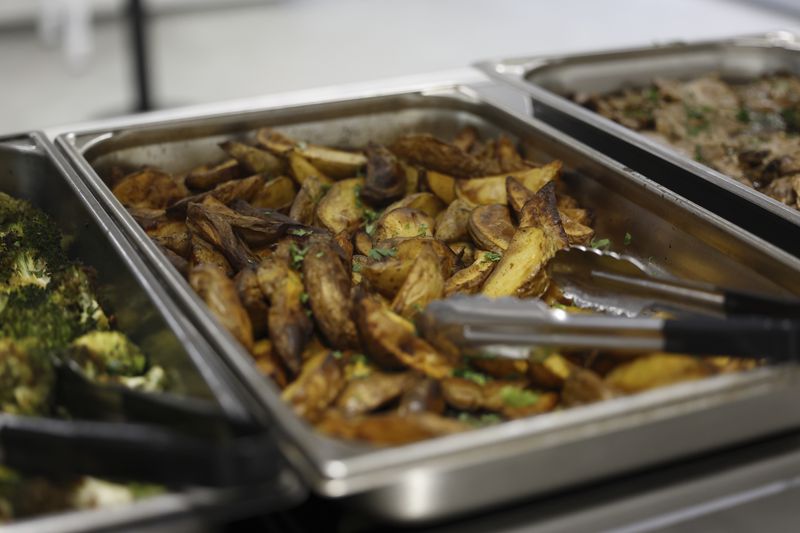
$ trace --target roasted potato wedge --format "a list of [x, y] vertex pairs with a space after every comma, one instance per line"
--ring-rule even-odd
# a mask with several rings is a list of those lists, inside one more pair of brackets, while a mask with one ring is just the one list
[[417, 209], [406, 207], [402, 207], [386, 213], [378, 220], [374, 235], [374, 237], [378, 242], [389, 239], [412, 237], [432, 237], [435, 223], [433, 218], [424, 212]]
[[307, 225], [313, 224], [315, 217], [316, 207], [329, 188], [332, 183], [330, 179], [320, 176], [308, 176], [303, 182], [300, 190], [294, 198], [289, 211], [289, 217], [300, 223]]
[[388, 259], [381, 261], [374, 261], [366, 262], [359, 270], [361, 276], [369, 282], [370, 286], [376, 290], [382, 295], [387, 298], [393, 299], [402, 286], [408, 275], [414, 263], [413, 259]]
[[476, 158], [456, 146], [442, 141], [430, 135], [422, 134], [404, 136], [397, 140], [390, 146], [390, 150], [398, 156], [428, 169], [460, 177], [472, 177], [496, 173], [500, 171], [499, 165], [494, 161], [483, 161]]
[[416, 193], [418, 191], [422, 172], [419, 168], [403, 161], [398, 161], [405, 174], [406, 178], [406, 194], [409, 195]]
[[478, 132], [473, 126], [466, 126], [459, 131], [459, 132], [453, 140], [453, 145], [465, 152], [470, 153], [472, 148], [478, 141]]
[[297, 183], [301, 186], [311, 177], [315, 177], [324, 182], [328, 182], [332, 181], [330, 177], [313, 165], [313, 164], [298, 153], [293, 151], [288, 154], [288, 162], [291, 173]]
[[259, 174], [245, 179], [227, 181], [216, 186], [212, 190], [183, 198], [171, 205], [167, 206], [167, 215], [174, 216], [180, 216], [185, 215], [188, 205], [194, 203], [202, 203], [205, 198], [211, 197], [224, 204], [228, 204], [237, 199], [248, 201], [252, 198], [261, 187], [264, 180]]
[[399, 398], [412, 383], [415, 377], [409, 372], [391, 373], [381, 372], [374, 372], [366, 377], [349, 381], [345, 388], [336, 400], [337, 407], [348, 416], [363, 414], [370, 412]]
[[435, 237], [446, 242], [451, 243], [465, 240], [468, 236], [468, 225], [472, 207], [461, 200], [453, 200], [436, 223]]
[[496, 155], [500, 168], [502, 172], [513, 172], [527, 169], [530, 165], [527, 164], [517, 150], [512, 140], [505, 135], [501, 135], [496, 142]]
[[236, 159], [228, 159], [214, 166], [205, 165], [201, 165], [191, 170], [185, 180], [187, 186], [197, 190], [209, 190], [224, 182], [237, 179], [241, 177], [241, 169]]
[[190, 240], [190, 245], [189, 268], [202, 265], [207, 265], [215, 267], [229, 277], [234, 275], [234, 269], [224, 255], [213, 246], [198, 235], [191, 235]]
[[334, 234], [343, 231], [352, 232], [359, 226], [364, 215], [364, 208], [359, 197], [359, 194], [364, 182], [363, 178], [351, 178], [334, 183], [319, 202], [316, 213], [317, 218], [322, 225]]
[[171, 175], [151, 168], [147, 168], [124, 177], [124, 178], [115, 185], [112, 191], [116, 198], [126, 207], [158, 209], [163, 209], [178, 201], [186, 195], [187, 191], [176, 182]]
[[505, 205], [494, 204], [476, 207], [471, 212], [468, 222], [468, 233], [478, 247], [492, 252], [501, 253], [507, 249], [515, 233], [515, 229], [511, 219], [509, 210]]
[[495, 266], [496, 262], [486, 257], [486, 252], [478, 251], [476, 254], [476, 258], [471, 265], [458, 271], [445, 281], [444, 296], [449, 296], [456, 293], [469, 294], [474, 294], [479, 292], [486, 279], [488, 278]]
[[277, 176], [284, 170], [285, 166], [284, 161], [267, 151], [240, 142], [232, 141], [227, 141], [219, 144], [220, 148], [230, 157], [237, 161], [241, 168], [245, 171], [247, 175], [258, 174], [262, 174], [268, 176]]
[[191, 232], [198, 235], [211, 244], [222, 253], [231, 265], [238, 271], [249, 266], [254, 266], [259, 262], [234, 231], [226, 216], [220, 213], [217, 208], [208, 205], [198, 204], [189, 204], [187, 212], [187, 223]]
[[456, 197], [471, 205], [508, 204], [508, 199], [506, 189], [506, 180], [509, 175], [534, 193], [546, 184], [557, 179], [560, 174], [562, 165], [560, 161], [554, 161], [544, 166], [505, 174], [475, 178], [467, 180], [458, 180], [455, 185], [455, 191]]
[[633, 360], [618, 366], [605, 377], [605, 384], [613, 388], [628, 393], [638, 392], [683, 381], [694, 380], [709, 376], [715, 373], [713, 366], [696, 357], [685, 355], [658, 353], [653, 353]]
[[450, 204], [456, 197], [456, 193], [455, 189], [456, 183], [456, 179], [449, 175], [434, 171], [428, 170], [425, 174], [425, 183], [427, 187], [432, 193], [446, 204]]
[[428, 412], [440, 415], [444, 413], [446, 407], [442, 393], [440, 383], [436, 380], [428, 378], [421, 378], [415, 380], [405, 391], [402, 396], [398, 408], [398, 414], [403, 415], [417, 413]]
[[411, 208], [419, 210], [431, 217], [435, 219], [445, 208], [444, 203], [431, 193], [427, 192], [410, 194], [386, 207], [383, 214], [387, 214], [396, 209], [403, 208]]
[[351, 280], [349, 271], [344, 264], [331, 240], [321, 236], [314, 236], [310, 241], [302, 264], [303, 277], [309, 304], [320, 330], [331, 346], [338, 349], [358, 348], [358, 341], [356, 327], [352, 319]]
[[367, 158], [364, 154], [356, 152], [350, 152], [328, 148], [323, 146], [309, 145], [305, 147], [296, 146], [295, 151], [325, 175], [335, 179], [353, 178], [367, 165]]
[[376, 243], [384, 250], [391, 250], [396, 254], [392, 256], [402, 260], [406, 259], [415, 260], [422, 252], [425, 248], [431, 248], [439, 258], [442, 272], [445, 277], [449, 277], [459, 266], [458, 258], [448, 245], [439, 240], [426, 237], [413, 237], [415, 238], [395, 239], [390, 239]]
[[411, 319], [425, 308], [430, 302], [443, 296], [445, 281], [441, 271], [441, 264], [438, 257], [430, 247], [422, 251], [413, 264], [403, 284], [392, 302], [393, 311], [406, 318]]
[[241, 302], [248, 314], [252, 327], [253, 333], [255, 338], [260, 338], [265, 336], [268, 332], [268, 322], [267, 324], [269, 306], [258, 282], [257, 274], [255, 268], [244, 268], [234, 277], [234, 283]]
[[320, 431], [334, 437], [363, 441], [379, 445], [401, 445], [438, 436], [456, 433], [467, 430], [468, 426], [456, 420], [430, 413], [414, 413], [402, 415], [395, 413], [383, 413], [366, 416], [347, 418], [335, 411], [327, 411], [325, 416], [316, 426]]
[[215, 318], [238, 340], [250, 351], [254, 343], [252, 326], [247, 312], [242, 304], [235, 286], [225, 273], [210, 265], [199, 265], [192, 268], [189, 273], [189, 283], [208, 306]]
[[255, 207], [276, 209], [285, 212], [292, 206], [296, 195], [296, 189], [294, 183], [291, 179], [284, 176], [280, 176], [272, 180], [265, 182], [262, 187], [255, 192], [249, 203]]
[[283, 390], [282, 398], [291, 405], [296, 414], [310, 422], [314, 422], [322, 416], [325, 410], [337, 397], [345, 384], [344, 375], [339, 361], [330, 351], [322, 351], [311, 358], [303, 364], [302, 371], [294, 381]]
[[285, 388], [288, 383], [288, 379], [280, 361], [272, 348], [272, 344], [270, 340], [266, 339], [256, 341], [251, 352], [257, 367], [262, 374], [272, 379], [281, 389]]
[[268, 128], [261, 128], [256, 135], [256, 143], [275, 155], [282, 156], [286, 156], [295, 149], [296, 143], [291, 139], [280, 133]]
[[179, 221], [164, 220], [164, 222], [148, 229], [147, 232], [148, 236], [159, 245], [172, 251], [183, 258], [188, 258], [191, 252], [191, 242], [189, 230], [185, 222]]
[[367, 171], [363, 187], [360, 192], [361, 199], [371, 205], [382, 206], [390, 203], [403, 197], [406, 191], [406, 172], [392, 153], [384, 147], [370, 142], [367, 148]]

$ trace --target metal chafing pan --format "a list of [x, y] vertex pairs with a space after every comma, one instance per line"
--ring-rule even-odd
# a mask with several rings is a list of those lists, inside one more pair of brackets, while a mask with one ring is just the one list
[[800, 38], [788, 32], [778, 31], [767, 34], [693, 43], [676, 42], [647, 47], [582, 54], [516, 58], [481, 62], [477, 66], [491, 77], [519, 89], [531, 98], [532, 114], [569, 134], [744, 228], [796, 255], [800, 255], [800, 241], [797, 227], [800, 223], [800, 211], [788, 206], [635, 131], [616, 123], [573, 102], [568, 96], [577, 93], [606, 93], [624, 88], [649, 85], [655, 78], [688, 79], [715, 71], [730, 81], [741, 81], [780, 71], [800, 74]]
[[248, 353], [219, 326], [196, 295], [115, 198], [104, 182], [113, 166], [155, 165], [176, 173], [222, 155], [215, 144], [226, 138], [251, 136], [257, 127], [272, 126], [294, 137], [322, 144], [358, 146], [372, 140], [384, 143], [409, 132], [429, 132], [447, 139], [464, 125], [473, 125], [486, 136], [506, 132], [518, 139], [531, 159], [561, 158], [565, 163], [565, 181], [579, 201], [596, 212], [597, 234], [621, 244], [626, 231], [634, 237], [627, 250], [679, 275], [727, 286], [762, 290], [771, 294], [800, 293], [800, 261], [741, 230], [535, 119], [520, 115], [483, 95], [481, 86], [433, 85], [412, 90], [374, 89], [361, 95], [321, 94], [302, 104], [294, 94], [260, 99], [259, 107], [207, 115], [193, 113], [163, 121], [115, 121], [62, 133], [56, 141], [104, 205], [209, 338], [282, 430], [281, 446], [316, 493], [342, 499], [365, 510], [398, 521], [437, 519], [555, 490], [777, 432], [800, 424], [800, 412], [782, 407], [800, 399], [796, 367], [762, 368], [746, 373], [722, 376], [399, 447], [379, 448], [326, 438], [295, 416], [281, 400], [278, 389], [260, 375]]
[[[231, 373], [213, 354], [212, 349], [187, 318], [171, 300], [134, 249], [50, 143], [39, 133], [0, 138], [0, 191], [28, 200], [55, 220], [64, 233], [72, 237], [71, 254], [96, 270], [109, 309], [115, 314], [118, 326], [147, 352], [154, 363], [164, 367], [174, 385], [170, 391], [177, 394], [214, 401], [231, 418], [248, 420], [254, 410], [248, 404], [253, 401], [237, 386]], [[13, 532], [36, 531], [89, 531], [179, 527], [195, 528], [250, 512], [262, 511], [290, 504], [302, 497], [303, 491], [295, 476], [285, 468], [272, 483], [244, 489], [196, 489], [162, 495], [121, 507], [61, 513], [17, 521], [2, 528]], [[41, 424], [47, 426], [48, 418], [41, 418]], [[278, 450], [264, 450], [277, 456]]]

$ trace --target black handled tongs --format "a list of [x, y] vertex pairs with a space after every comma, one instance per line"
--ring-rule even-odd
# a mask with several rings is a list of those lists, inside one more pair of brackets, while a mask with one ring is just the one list
[[[429, 304], [416, 320], [421, 333], [436, 346], [448, 352], [476, 353], [515, 358], [527, 358], [531, 347], [561, 347], [569, 349], [603, 349], [634, 352], [657, 351], [767, 358], [780, 361], [795, 360], [800, 354], [800, 301], [726, 290], [709, 285], [683, 281], [648, 273], [642, 264], [617, 254], [578, 247], [558, 254], [548, 267], [548, 273], [566, 295], [582, 306], [605, 311], [613, 314], [569, 313], [560, 309], [552, 309], [541, 301], [510, 298], [494, 299], [477, 296], [456, 296]], [[689, 311], [669, 320], [646, 312], [660, 309]]]
[[0, 462], [23, 472], [56, 475], [87, 475], [149, 482], [175, 486], [196, 485], [223, 486], [251, 483], [269, 479], [277, 470], [272, 436], [257, 429], [248, 421], [232, 419], [211, 402], [159, 393], [146, 393], [118, 385], [96, 383], [86, 378], [77, 366], [69, 362], [57, 363], [56, 403], [67, 410], [76, 419], [68, 420], [0, 414]]

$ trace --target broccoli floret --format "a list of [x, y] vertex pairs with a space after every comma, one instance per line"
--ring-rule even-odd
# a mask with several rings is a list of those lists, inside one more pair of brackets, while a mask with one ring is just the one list
[[42, 415], [48, 411], [55, 378], [52, 363], [47, 356], [28, 341], [18, 341], [3, 337], [0, 341], [0, 410], [5, 413], [28, 415]]
[[68, 262], [61, 244], [61, 234], [57, 226], [42, 212], [24, 201], [13, 198], [0, 192], [0, 291], [6, 291], [29, 285], [44, 287], [48, 286], [54, 273], [60, 271]]
[[70, 346], [69, 357], [80, 365], [88, 377], [93, 379], [109, 377], [113, 378], [121, 376], [138, 376], [144, 373], [147, 363], [146, 357], [136, 345], [127, 338], [123, 333], [115, 331], [92, 331], [74, 340]]
[[39, 347], [47, 351], [58, 350], [67, 346], [71, 340], [85, 331], [75, 319], [75, 315], [68, 309], [58, 304], [53, 297], [53, 292], [36, 286], [28, 285], [6, 293], [0, 293], [0, 337], [8, 337], [16, 339], [30, 339], [37, 343]]
[[54, 278], [51, 298], [55, 304], [66, 309], [77, 322], [83, 332], [99, 329], [106, 331], [109, 327], [109, 321], [97, 300], [90, 280], [85, 269], [77, 265], [73, 264], [67, 267]]

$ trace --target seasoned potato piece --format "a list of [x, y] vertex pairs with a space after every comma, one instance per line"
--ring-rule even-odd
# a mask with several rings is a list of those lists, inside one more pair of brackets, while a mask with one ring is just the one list
[[448, 278], [459, 267], [458, 258], [449, 247], [449, 246], [440, 240], [424, 237], [413, 237], [415, 238], [397, 239], [392, 239], [378, 242], [379, 246], [396, 252], [395, 258], [400, 259], [407, 259], [414, 260], [421, 254], [423, 250], [430, 247], [436, 254], [439, 258], [443, 275]]
[[272, 153], [279, 156], [285, 156], [295, 148], [296, 144], [293, 140], [269, 128], [261, 128], [256, 135], [256, 143]]
[[242, 304], [247, 312], [251, 322], [254, 336], [256, 338], [264, 337], [268, 332], [268, 326], [267, 322], [269, 306], [258, 282], [258, 277], [254, 268], [244, 268], [234, 277], [234, 283]]
[[506, 193], [509, 207], [511, 208], [518, 219], [523, 206], [531, 199], [532, 199], [535, 191], [533, 191], [525, 186], [518, 180], [511, 176], [507, 176], [505, 184], [506, 186]]
[[556, 205], [556, 201], [554, 191], [554, 185], [550, 183], [540, 189], [523, 207], [520, 213], [519, 220], [520, 228], [537, 226], [543, 228], [550, 238], [559, 243], [564, 247], [568, 244], [568, 239], [563, 227]]
[[190, 171], [185, 180], [186, 185], [194, 189], [201, 190], [206, 190], [211, 189], [224, 182], [237, 179], [241, 176], [241, 170], [237, 159], [228, 159], [219, 164], [214, 166], [206, 165], [201, 165]]
[[610, 372], [604, 380], [607, 385], [627, 393], [634, 393], [683, 381], [695, 380], [714, 374], [713, 367], [701, 359], [686, 355], [658, 353], [653, 353], [620, 365]]
[[486, 257], [486, 252], [482, 251], [476, 251], [476, 258], [471, 265], [457, 272], [445, 281], [444, 294], [446, 297], [457, 293], [470, 294], [474, 294], [478, 292], [495, 267], [496, 262]]
[[517, 380], [521, 381], [526, 378], [528, 370], [528, 361], [503, 358], [499, 357], [473, 357], [469, 359], [470, 365], [478, 371], [493, 378], [505, 380]]
[[533, 384], [546, 389], [561, 389], [569, 376], [577, 367], [572, 363], [560, 354], [555, 353], [549, 355], [541, 361], [534, 360], [529, 362], [528, 374]]
[[320, 176], [307, 176], [294, 199], [289, 212], [289, 217], [303, 224], [308, 225], [313, 224], [316, 207], [332, 183], [331, 179]]
[[352, 310], [352, 302], [350, 296], [351, 282], [349, 270], [345, 266], [336, 249], [330, 240], [320, 236], [315, 236], [310, 241], [303, 262], [303, 277], [310, 306], [317, 324], [323, 335], [333, 347], [339, 349], [356, 348], [358, 344], [356, 326], [351, 318]]
[[297, 379], [285, 388], [282, 394], [282, 399], [291, 405], [295, 413], [310, 422], [314, 422], [321, 417], [324, 411], [336, 398], [345, 384], [344, 375], [339, 361], [331, 352], [322, 351], [311, 358], [303, 364], [301, 372]]
[[402, 415], [395, 413], [383, 413], [347, 418], [340, 413], [331, 410], [326, 413], [324, 418], [316, 425], [318, 430], [330, 436], [355, 440], [360, 440], [378, 445], [401, 445], [438, 436], [451, 434], [467, 430], [468, 426], [456, 420], [430, 413], [413, 413]]
[[336, 406], [349, 416], [367, 413], [398, 399], [414, 380], [413, 376], [410, 372], [390, 373], [376, 371], [363, 378], [351, 380], [336, 401]]
[[403, 197], [406, 190], [406, 173], [395, 156], [384, 147], [371, 142], [367, 148], [367, 170], [363, 188], [360, 193], [361, 198], [366, 202], [375, 206], [383, 206]]
[[496, 155], [502, 172], [510, 172], [524, 170], [530, 167], [522, 158], [514, 145], [513, 141], [505, 135], [501, 135], [496, 143]]
[[505, 205], [494, 204], [477, 207], [472, 211], [468, 221], [468, 231], [473, 240], [478, 247], [492, 252], [501, 253], [507, 249], [515, 233], [515, 229], [511, 220], [509, 209]]
[[274, 351], [272, 347], [272, 343], [267, 338], [256, 341], [251, 352], [257, 367], [262, 374], [270, 378], [282, 389], [286, 387], [288, 379], [281, 363]]
[[598, 375], [590, 370], [577, 367], [574, 367], [569, 374], [564, 383], [561, 396], [563, 402], [565, 406], [570, 406], [586, 404], [613, 398], [616, 394]]
[[546, 279], [543, 284], [540, 274], [547, 261], [553, 257], [557, 251], [563, 248], [565, 243], [552, 238], [542, 229], [536, 227], [518, 228], [507, 249], [482, 288], [482, 294], [491, 297], [520, 296], [541, 294], [546, 288]]
[[435, 221], [428, 215], [422, 211], [412, 208], [404, 207], [385, 213], [378, 221], [375, 231], [374, 238], [379, 242], [386, 239], [410, 237], [432, 237]]
[[364, 279], [368, 280], [371, 287], [378, 291], [382, 295], [387, 298], [394, 298], [406, 279], [414, 263], [413, 259], [388, 259], [381, 261], [374, 261], [364, 264], [360, 269], [360, 273]]
[[506, 179], [509, 175], [516, 179], [525, 187], [534, 192], [539, 190], [544, 185], [558, 178], [562, 165], [561, 161], [556, 160], [544, 166], [516, 172], [457, 181], [455, 187], [456, 196], [471, 205], [507, 204]]
[[189, 283], [209, 308], [212, 313], [221, 324], [227, 330], [250, 351], [254, 344], [252, 326], [248, 314], [241, 302], [234, 283], [221, 270], [209, 265], [198, 265], [191, 269], [189, 275]]
[[181, 257], [188, 258], [191, 252], [191, 247], [190, 234], [186, 223], [181, 221], [172, 221], [164, 219], [163, 223], [160, 224], [147, 230], [147, 234], [159, 245], [172, 251]]
[[497, 173], [500, 169], [496, 161], [482, 161], [467, 153], [463, 150], [451, 144], [446, 143], [430, 135], [424, 134], [416, 134], [399, 138], [390, 146], [390, 150], [400, 157], [431, 170], [460, 177], [471, 177]]
[[422, 171], [415, 166], [402, 161], [398, 161], [405, 174], [406, 178], [406, 189], [405, 194], [410, 195], [416, 193], [418, 190]]
[[588, 209], [574, 208], [563, 208], [559, 205], [558, 209], [562, 216], [567, 216], [577, 223], [587, 226], [591, 227], [592, 223], [592, 215]]
[[565, 232], [570, 244], [573, 245], [586, 245], [590, 244], [595, 234], [594, 230], [590, 227], [584, 225], [576, 221], [565, 212], [559, 210], [560, 218]]
[[335, 179], [341, 179], [355, 177], [363, 167], [367, 166], [367, 158], [364, 154], [356, 152], [349, 152], [316, 145], [309, 145], [305, 148], [298, 145], [295, 149], [297, 153], [311, 163], [315, 168], [319, 169], [322, 173]]
[[372, 242], [372, 238], [364, 231], [358, 231], [353, 237], [353, 242], [354, 252], [355, 252], [361, 255], [368, 256], [373, 246]]
[[306, 314], [302, 303], [304, 287], [299, 275], [280, 259], [273, 256], [262, 261], [257, 270], [257, 278], [262, 291], [270, 301], [268, 316], [268, 330], [274, 349], [291, 375], [295, 376], [300, 370], [303, 351], [311, 336], [313, 325]]
[[478, 131], [472, 126], [466, 126], [461, 129], [454, 139], [452, 144], [465, 152], [469, 153], [471, 149], [476, 143], [478, 140]]
[[411, 208], [419, 210], [425, 213], [432, 218], [436, 218], [445, 207], [442, 201], [431, 193], [423, 192], [408, 195], [398, 201], [391, 204], [384, 210], [384, 215], [396, 209], [403, 208]]
[[293, 151], [288, 154], [289, 167], [292, 175], [297, 183], [302, 186], [307, 179], [311, 177], [316, 177], [324, 182], [328, 182], [332, 181], [330, 177], [317, 168], [301, 155], [298, 153]]
[[430, 378], [422, 378], [416, 380], [403, 394], [398, 407], [398, 414], [402, 415], [416, 413], [428, 412], [441, 415], [443, 414], [446, 406], [442, 394], [441, 387], [438, 381]]
[[217, 208], [203, 204], [190, 204], [187, 213], [187, 223], [192, 233], [200, 236], [219, 250], [233, 267], [237, 271], [248, 266], [253, 266], [258, 263], [257, 259], [242, 241], [234, 232], [232, 227], [224, 215], [219, 212]]
[[362, 341], [369, 355], [381, 366], [387, 368], [401, 368], [405, 365], [436, 380], [450, 375], [452, 371], [452, 364], [450, 360], [438, 352], [424, 340], [416, 336], [413, 324], [386, 308], [379, 299], [362, 293], [357, 296], [356, 306], [357, 324]]
[[187, 192], [168, 174], [152, 168], [147, 168], [124, 177], [124, 178], [115, 185], [112, 191], [116, 198], [126, 207], [133, 207], [157, 209], [164, 209], [186, 196]]
[[457, 257], [459, 261], [463, 265], [470, 265], [475, 259], [475, 248], [473, 244], [469, 242], [456, 242], [448, 244], [450, 248]]
[[237, 199], [249, 201], [253, 196], [261, 187], [264, 180], [259, 174], [245, 179], [227, 181], [218, 185], [212, 190], [183, 198], [167, 208], [167, 214], [171, 216], [185, 215], [189, 203], [202, 203], [206, 198], [211, 197], [224, 204], [228, 204]]
[[232, 141], [227, 141], [219, 144], [220, 148], [227, 153], [229, 157], [235, 159], [248, 175], [257, 174], [262, 174], [268, 176], [277, 176], [284, 170], [285, 164], [281, 159], [269, 152], [240, 142]]
[[543, 393], [526, 389], [524, 382], [503, 380], [497, 380], [489, 381], [482, 385], [468, 379], [451, 377], [441, 380], [443, 395], [446, 402], [454, 408], [469, 411], [478, 411], [485, 410], [499, 412], [509, 418], [516, 418], [538, 414], [551, 410], [555, 407], [558, 397], [552, 393]]
[[261, 188], [252, 196], [250, 202], [254, 207], [269, 208], [285, 211], [289, 209], [292, 205], [295, 197], [296, 191], [293, 181], [285, 176], [281, 176], [269, 181], [265, 182]]
[[408, 319], [412, 319], [415, 315], [423, 310], [428, 303], [443, 296], [445, 282], [441, 271], [440, 260], [430, 247], [422, 250], [411, 268], [407, 277], [392, 303], [393, 311]]
[[229, 277], [233, 275], [234, 271], [229, 262], [222, 253], [209, 243], [197, 235], [192, 234], [190, 238], [190, 242], [191, 248], [189, 260], [189, 267], [192, 268], [196, 266], [205, 265], [213, 266]]
[[467, 203], [457, 199], [450, 204], [436, 224], [435, 237], [446, 242], [450, 243], [466, 239], [468, 235], [468, 223], [472, 209]]
[[338, 233], [345, 230], [350, 232], [355, 230], [361, 222], [364, 214], [364, 209], [358, 196], [364, 182], [363, 178], [351, 178], [334, 183], [320, 201], [317, 207], [317, 217], [321, 224], [333, 233]]
[[455, 186], [457, 181], [452, 176], [431, 170], [427, 170], [425, 174], [425, 183], [432, 193], [446, 204], [450, 204], [456, 197]]

